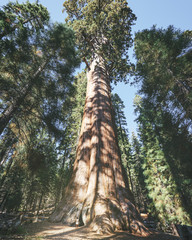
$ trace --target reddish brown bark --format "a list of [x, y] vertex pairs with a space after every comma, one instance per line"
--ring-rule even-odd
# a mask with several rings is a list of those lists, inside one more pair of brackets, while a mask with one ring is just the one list
[[140, 217], [133, 203], [133, 198], [125, 179], [121, 162], [114, 123], [110, 94], [111, 94], [110, 85], [102, 60], [96, 59], [91, 64], [87, 77], [88, 81], [85, 107], [77, 153], [72, 177], [63, 200], [50, 218], [51, 221], [63, 221], [64, 223], [71, 224], [79, 223], [85, 225], [89, 225], [98, 232], [111, 232], [118, 229], [128, 230], [145, 234], [147, 231], [141, 222]]

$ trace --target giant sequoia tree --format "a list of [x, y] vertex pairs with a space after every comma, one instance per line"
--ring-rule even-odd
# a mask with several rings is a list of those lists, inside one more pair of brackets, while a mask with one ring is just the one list
[[68, 22], [72, 26], [76, 33], [77, 41], [80, 51], [87, 64], [88, 71], [87, 76], [88, 81], [86, 99], [82, 124], [73, 172], [70, 182], [65, 192], [65, 196], [50, 218], [51, 221], [62, 221], [67, 224], [72, 224], [79, 223], [83, 225], [89, 225], [98, 232], [109, 232], [119, 229], [127, 229], [145, 234], [146, 230], [140, 220], [139, 215], [133, 203], [133, 198], [128, 186], [123, 170], [119, 152], [110, 95], [111, 94], [110, 83], [112, 81], [116, 82], [120, 80], [125, 80], [125, 76], [130, 67], [126, 50], [130, 47], [132, 41], [130, 32], [135, 16], [128, 6], [126, 1], [117, 0], [113, 1], [107, 0], [80, 0], [64, 1], [64, 7], [68, 14]]

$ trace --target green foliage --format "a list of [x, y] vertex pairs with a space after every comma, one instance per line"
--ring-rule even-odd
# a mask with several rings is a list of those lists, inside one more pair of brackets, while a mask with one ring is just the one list
[[74, 84], [75, 90], [74, 94], [70, 99], [71, 103], [70, 120], [69, 118], [70, 124], [70, 125], [68, 129], [69, 133], [70, 139], [69, 141], [72, 147], [72, 149], [71, 153], [73, 156], [74, 159], [75, 157], [76, 149], [80, 132], [81, 125], [83, 117], [84, 105], [85, 105], [86, 91], [87, 80], [86, 73], [83, 71], [76, 76], [76, 80]]
[[153, 202], [158, 216], [165, 226], [165, 222], [176, 222], [190, 224], [192, 216], [191, 215], [192, 200], [191, 189], [191, 173], [188, 172], [191, 167], [191, 149], [192, 144], [191, 137], [191, 86], [191, 60], [192, 54], [186, 50], [191, 46], [191, 31], [184, 32], [177, 30], [171, 26], [166, 29], [157, 29], [154, 27], [149, 30], [144, 30], [136, 34], [135, 43], [135, 54], [137, 59], [136, 72], [136, 82], [140, 84], [140, 92], [143, 96], [142, 100], [138, 98], [135, 102], [137, 111], [139, 114], [138, 121], [140, 125], [140, 132], [145, 154], [144, 172], [149, 195]]
[[[160, 110], [154, 114], [152, 110], [149, 107], [149, 103], [144, 100], [139, 99], [141, 100], [137, 102], [136, 108], [139, 115], [137, 120], [140, 125], [139, 130], [140, 137], [143, 145], [143, 163], [142, 165], [145, 182], [149, 197], [152, 201], [149, 207], [149, 211], [156, 214], [156, 216], [164, 226], [171, 223], [191, 224], [190, 215], [190, 211], [188, 207], [190, 203], [190, 198], [178, 182], [178, 177], [181, 184], [185, 177], [181, 173], [181, 171], [176, 174], [173, 172], [181, 169], [172, 162], [171, 163], [167, 152], [166, 150], [165, 152], [164, 143], [160, 137], [161, 133], [163, 135], [164, 128], [158, 128], [159, 133], [158, 135], [156, 130], [160, 123], [162, 123], [162, 116]], [[184, 194], [188, 202], [187, 204], [183, 198]], [[176, 159], [171, 159], [174, 160], [176, 164]]]
[[125, 119], [124, 110], [125, 106], [118, 94], [114, 94], [113, 96], [112, 94], [112, 102], [114, 111], [115, 121], [117, 129], [118, 141], [119, 146], [123, 165], [126, 171], [128, 178], [129, 186], [134, 196], [135, 202], [140, 211], [147, 211], [147, 206], [150, 202], [149, 198], [147, 196], [146, 189], [146, 185], [144, 181], [143, 171], [142, 167], [143, 161], [142, 148], [141, 144], [137, 138], [133, 133], [131, 141], [130, 143], [129, 139], [126, 118]]
[[192, 100], [191, 96], [192, 82], [192, 68], [191, 66], [192, 54], [182, 54], [184, 50], [192, 45], [190, 32], [182, 32], [171, 27], [164, 29], [157, 29], [154, 27], [149, 30], [144, 30], [136, 34], [135, 41], [135, 55], [137, 59], [136, 74], [137, 74], [136, 81], [141, 83], [141, 93], [147, 94], [151, 99], [155, 105], [162, 104], [164, 108], [173, 113], [175, 120], [180, 122], [180, 124], [185, 125], [191, 125], [191, 121], [192, 117], [191, 112]]
[[[47, 21], [46, 12], [42, 11], [44, 22], [34, 28], [28, 24], [16, 29], [5, 36], [0, 40], [1, 50], [1, 56], [0, 60], [2, 64], [0, 68], [1, 77], [1, 81], [0, 85], [1, 89], [1, 113], [3, 114], [0, 119], [1, 123], [1, 133], [5, 127], [15, 116], [18, 121], [18, 117], [24, 118], [23, 114], [27, 114], [33, 110], [33, 114], [35, 114], [37, 118], [41, 118], [46, 124], [52, 132], [58, 133], [56, 125], [59, 124], [58, 119], [63, 117], [60, 113], [61, 111], [62, 102], [65, 101], [66, 95], [71, 91], [73, 78], [72, 74], [75, 68], [79, 63], [74, 45], [75, 41], [73, 31], [62, 24], [48, 24]], [[39, 19], [39, 12], [37, 11], [32, 14]], [[13, 4], [9, 4], [9, 7], [18, 8]], [[34, 7], [45, 9], [37, 4]], [[28, 3], [22, 5], [24, 8], [28, 6]]]
[[8, 35], [19, 29], [30, 28], [34, 29], [37, 31], [41, 28], [42, 28], [44, 24], [48, 22], [49, 18], [49, 14], [46, 8], [40, 4], [36, 3], [31, 3], [28, 1], [24, 4], [19, 4], [17, 0], [14, 4], [14, 2], [10, 2], [6, 5], [1, 8], [3, 9], [0, 9], [0, 39], [7, 35]]
[[[117, 130], [118, 142], [120, 149], [122, 161], [125, 169], [128, 167], [128, 163], [130, 155], [130, 145], [129, 141], [128, 134], [127, 124], [124, 112], [124, 108], [125, 108], [123, 101], [121, 99], [118, 94], [112, 94], [111, 98], [114, 112], [115, 122]], [[129, 176], [129, 173], [128, 174]], [[130, 176], [129, 177], [130, 179]]]
[[138, 209], [139, 207], [140, 212], [147, 212], [151, 210], [149, 207], [150, 205], [153, 206], [152, 202], [148, 196], [148, 193], [145, 181], [143, 166], [144, 164], [144, 155], [142, 145], [137, 136], [133, 133], [132, 132], [131, 141], [131, 150], [130, 169], [132, 177], [132, 189], [135, 199]]
[[44, 203], [50, 199], [55, 200], [56, 196], [56, 192], [61, 190], [56, 184], [61, 166], [62, 158], [65, 158], [65, 150], [59, 149], [60, 144], [66, 140], [69, 114], [65, 112], [69, 109], [68, 97], [74, 92], [74, 81], [73, 72], [80, 62], [75, 47], [75, 37], [73, 31], [64, 24], [50, 24], [47, 10], [42, 5], [36, 4], [31, 4], [27, 2], [26, 4], [10, 3], [2, 8], [1, 13], [6, 17], [12, 16], [14, 23], [6, 31], [2, 30], [0, 42], [1, 49], [0, 54], [0, 81], [0, 86], [1, 90], [0, 99], [0, 120], [1, 132], [3, 131], [0, 142], [1, 152], [0, 151], [1, 160], [0, 178], [1, 184], [1, 209], [7, 209], [8, 211], [19, 210], [38, 210]]
[[68, 17], [66, 20], [73, 28], [76, 34], [77, 42], [80, 51], [82, 56], [90, 59], [95, 57], [96, 54], [103, 58], [110, 74], [111, 80], [115, 82], [119, 81], [126, 80], [126, 75], [130, 69], [130, 65], [128, 62], [128, 57], [127, 52], [128, 48], [132, 45], [131, 31], [131, 27], [136, 18], [132, 11], [128, 6], [127, 2], [123, 0], [121, 1], [116, 1], [84, 0], [72, 0], [64, 2], [64, 10], [66, 10]]

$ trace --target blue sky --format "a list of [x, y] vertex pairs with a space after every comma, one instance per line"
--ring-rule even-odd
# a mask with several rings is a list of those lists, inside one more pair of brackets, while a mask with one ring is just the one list
[[[129, 5], [137, 17], [136, 23], [133, 27], [133, 34], [138, 31], [143, 29], [150, 28], [154, 25], [160, 28], [166, 28], [171, 25], [182, 30], [192, 29], [192, 0], [128, 0]], [[135, 118], [133, 106], [133, 101], [136, 91], [136, 87], [131, 87], [127, 84], [120, 83], [114, 88], [114, 92], [118, 93], [121, 98], [124, 102], [125, 106], [125, 114], [127, 119], [128, 127], [130, 133], [136, 130], [136, 124], [134, 121]], [[64, 1], [62, 0], [39, 0], [40, 3], [47, 7], [53, 21], [64, 22], [65, 17], [61, 10], [63, 9], [62, 5]], [[0, 6], [7, 4], [10, 0], [0, 0]], [[35, 2], [35, 0], [31, 0], [30, 2]], [[134, 60], [131, 55], [130, 59]], [[25, 2], [20, 0], [19, 2]]]

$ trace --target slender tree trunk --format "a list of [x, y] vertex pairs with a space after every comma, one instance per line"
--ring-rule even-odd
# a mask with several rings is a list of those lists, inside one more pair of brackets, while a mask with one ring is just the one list
[[111, 232], [118, 229], [127, 229], [142, 233], [146, 233], [146, 229], [140, 221], [140, 217], [135, 207], [132, 203], [133, 199], [132, 195], [128, 187], [127, 181], [125, 180], [118, 146], [113, 117], [111, 100], [110, 95], [111, 93], [109, 80], [106, 73], [104, 65], [101, 59], [97, 58], [93, 60], [87, 76], [88, 80], [86, 100], [80, 136], [72, 178], [65, 192], [65, 196], [52, 215], [51, 214], [50, 220], [55, 222], [62, 221], [66, 224], [89, 225], [97, 232]]
[[40, 208], [41, 210], [42, 201], [44, 194], [42, 191], [39, 201], [38, 208], [36, 215], [38, 216], [39, 214]]
[[0, 209], [3, 213], [5, 206], [5, 204], [7, 200], [9, 195], [8, 191], [6, 191], [5, 195], [4, 195], [2, 200], [0, 204]]
[[38, 200], [37, 194], [34, 194], [34, 196], [32, 204], [32, 213], [34, 213], [35, 212], [37, 208], [37, 204]]
[[14, 155], [11, 159], [10, 158], [6, 168], [5, 173], [2, 177], [2, 179], [0, 181], [0, 187], [2, 188], [4, 183], [6, 179], [9, 175], [9, 172], [12, 166], [14, 157]]
[[3, 165], [6, 161], [8, 156], [12, 149], [10, 147], [5, 150], [4, 148], [0, 154], [0, 170], [2, 165], [3, 167]]

